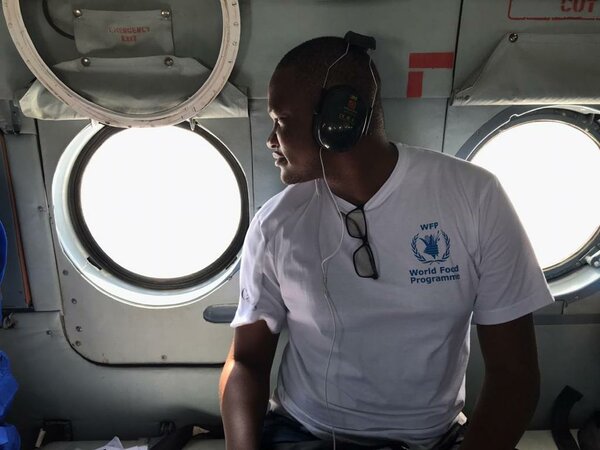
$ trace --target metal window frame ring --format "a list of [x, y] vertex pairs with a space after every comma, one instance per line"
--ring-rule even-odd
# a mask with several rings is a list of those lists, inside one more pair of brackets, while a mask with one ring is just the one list
[[225, 85], [232, 71], [237, 57], [241, 32], [239, 7], [238, 0], [220, 0], [223, 22], [221, 45], [218, 58], [209, 77], [199, 90], [186, 100], [174, 108], [159, 113], [131, 115], [110, 110], [89, 101], [72, 90], [61, 81], [46, 64], [37, 51], [26, 29], [21, 12], [19, 0], [2, 0], [3, 11], [10, 35], [16, 47], [29, 69], [52, 94], [81, 115], [107, 125], [124, 128], [131, 127], [153, 127], [173, 125], [183, 122], [195, 116], [213, 100], [217, 97]]
[[[227, 149], [225, 145], [207, 130], [197, 126], [193, 132], [198, 134], [212, 145], [224, 157], [234, 174], [240, 191], [241, 201], [241, 215], [235, 237], [218, 259], [205, 268], [191, 275], [172, 279], [159, 279], [145, 276], [131, 272], [119, 265], [106, 254], [94, 240], [82, 217], [79, 195], [73, 195], [80, 185], [82, 170], [93, 154], [109, 137], [123, 130], [93, 123], [84, 128], [70, 143], [59, 160], [52, 184], [52, 196], [54, 212], [54, 221], [59, 242], [64, 254], [81, 276], [100, 291], [114, 299], [130, 305], [148, 308], [171, 308], [190, 304], [205, 297], [230, 279], [239, 270], [243, 240], [249, 224], [249, 198], [246, 179], [242, 169], [234, 155]], [[189, 130], [189, 124], [185, 123], [178, 126]]]
[[[549, 106], [518, 106], [508, 107], [490, 119], [473, 134], [463, 145], [457, 153], [457, 157], [470, 161], [476, 153], [488, 142], [499, 133], [520, 124], [537, 121], [554, 121], [571, 125], [586, 134], [600, 146], [600, 110], [592, 106], [566, 105], [553, 105]], [[592, 264], [600, 259], [600, 223], [597, 231], [584, 245], [565, 261], [544, 270], [544, 274], [556, 299], [570, 301], [579, 299], [600, 290], [600, 268]]]

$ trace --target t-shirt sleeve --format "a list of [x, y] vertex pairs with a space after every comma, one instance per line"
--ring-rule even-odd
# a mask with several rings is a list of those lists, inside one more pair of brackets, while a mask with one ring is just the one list
[[516, 319], [549, 304], [554, 301], [527, 235], [507, 195], [497, 179], [493, 177], [483, 194], [479, 207], [479, 241], [480, 245], [479, 284], [474, 308], [473, 321], [477, 324], [487, 325], [503, 323]]
[[236, 315], [231, 323], [231, 327], [236, 327], [264, 320], [273, 334], [279, 333], [286, 319], [286, 310], [282, 299], [274, 265], [272, 254], [268, 249], [268, 243], [261, 228], [261, 222], [256, 216], [251, 223], [246, 236], [242, 252], [240, 275], [240, 295]]

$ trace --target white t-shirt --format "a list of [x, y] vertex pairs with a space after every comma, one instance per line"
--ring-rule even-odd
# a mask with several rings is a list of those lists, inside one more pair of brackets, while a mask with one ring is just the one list
[[[465, 375], [469, 354], [470, 323], [495, 324], [514, 320], [553, 301], [530, 244], [508, 198], [495, 177], [483, 169], [459, 159], [428, 150], [398, 144], [399, 159], [389, 179], [364, 206], [369, 242], [374, 254], [380, 279], [360, 278], [353, 267], [353, 253], [363, 242], [348, 235], [346, 228], [340, 250], [326, 263], [327, 289], [335, 312], [333, 316], [326, 297], [321, 262], [336, 250], [342, 233], [340, 220], [323, 180], [292, 185], [268, 201], [256, 214], [250, 226], [242, 254], [240, 300], [232, 328], [264, 319], [272, 332], [277, 333], [287, 324], [290, 338], [279, 371], [277, 394], [283, 408], [316, 436], [330, 438], [332, 425], [338, 438], [356, 442], [394, 440], [423, 443], [442, 435], [462, 410], [465, 396]], [[325, 376], [334, 334], [333, 317], [336, 321], [336, 335], [327, 378], [328, 408], [325, 399]], [[344, 214], [356, 206], [336, 196], [335, 201]]]

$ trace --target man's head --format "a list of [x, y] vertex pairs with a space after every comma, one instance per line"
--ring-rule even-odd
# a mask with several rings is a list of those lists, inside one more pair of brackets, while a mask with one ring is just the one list
[[[287, 184], [292, 184], [322, 177], [319, 155], [319, 146], [313, 137], [313, 119], [319, 103], [327, 70], [333, 63], [345, 53], [348, 41], [337, 37], [321, 37], [306, 42], [293, 49], [285, 55], [276, 67], [269, 86], [269, 113], [275, 123], [267, 141], [267, 145], [276, 157], [276, 165], [280, 167], [282, 181]], [[327, 81], [326, 88], [342, 85], [351, 85], [369, 106], [375, 96], [375, 104], [369, 134], [383, 133], [383, 116], [379, 92], [373, 80], [373, 75], [369, 66], [369, 57], [365, 51], [351, 47], [347, 55], [331, 68]], [[379, 86], [379, 78], [375, 68], [375, 76]]]

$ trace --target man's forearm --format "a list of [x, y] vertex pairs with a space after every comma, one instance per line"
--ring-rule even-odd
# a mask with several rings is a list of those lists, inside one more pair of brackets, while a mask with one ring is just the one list
[[265, 375], [263, 370], [251, 368], [232, 360], [225, 365], [221, 379], [221, 409], [227, 445], [227, 450], [250, 450], [259, 449], [263, 421], [267, 407], [269, 392], [269, 373]]
[[469, 426], [460, 450], [513, 450], [530, 421], [536, 407], [539, 395], [539, 375], [530, 373], [520, 375], [505, 375], [499, 374], [486, 376], [479, 400], [469, 422]]

